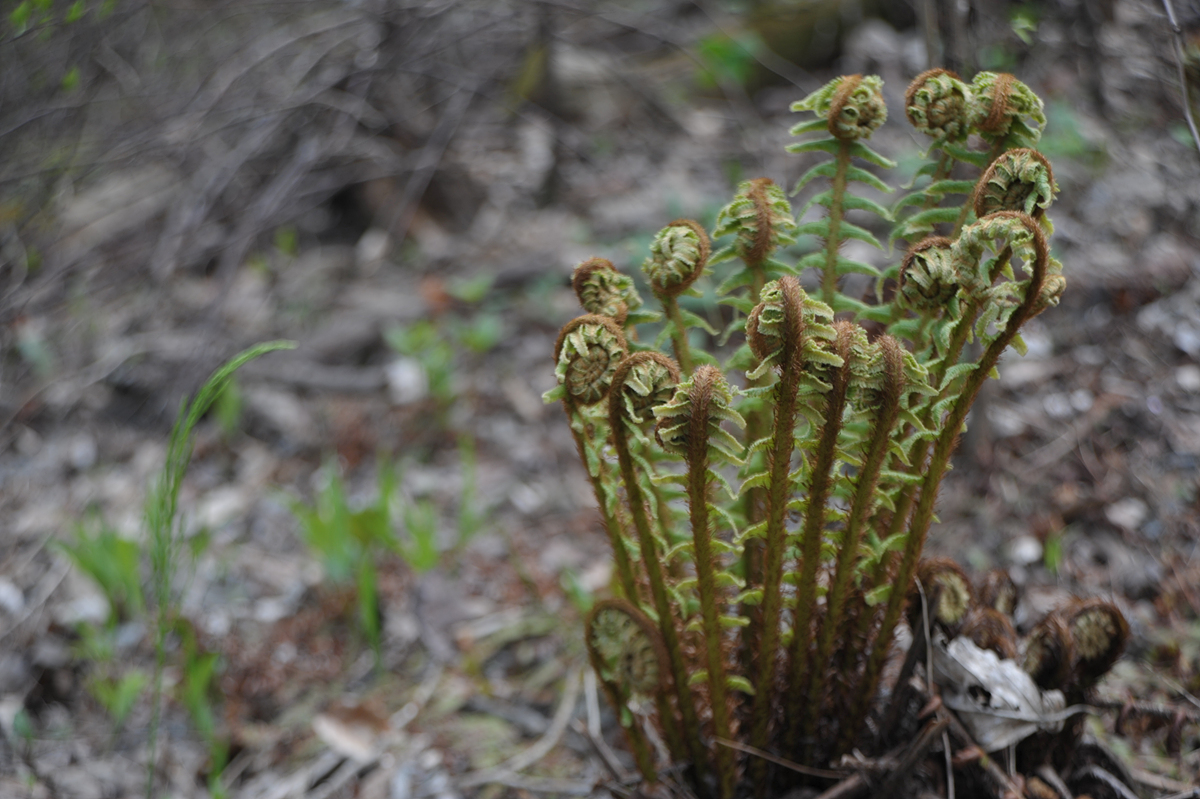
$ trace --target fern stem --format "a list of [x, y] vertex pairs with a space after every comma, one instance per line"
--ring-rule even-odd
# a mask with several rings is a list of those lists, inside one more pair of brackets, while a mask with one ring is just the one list
[[[968, 197], [961, 210], [950, 238], [957, 239], [970, 213], [974, 207], [973, 197]], [[1002, 138], [995, 143], [989, 152], [988, 161], [983, 167], [982, 172], [986, 172], [991, 165], [1008, 149], [1006, 145], [1005, 139]]]
[[[781, 585], [783, 556], [786, 548], [786, 519], [790, 490], [791, 455], [795, 445], [794, 434], [801, 361], [802, 341], [798, 335], [795, 341], [786, 341], [782, 374], [776, 384], [774, 426], [770, 455], [770, 480], [766, 498], [767, 510], [767, 524], [762, 566], [762, 598], [758, 648], [754, 659], [758, 667], [750, 744], [762, 750], [767, 747], [770, 720], [773, 715], [775, 672], [777, 659], [774, 654], [779, 644], [782, 603]], [[765, 780], [766, 762], [756, 758], [751, 766], [755, 771], [756, 792], [761, 796], [767, 788]], [[785, 302], [785, 314], [798, 317], [800, 310], [795, 302]], [[802, 328], [801, 319], [785, 320], [785, 329]]]
[[677, 300], [674, 296], [660, 296], [660, 301], [668, 320], [672, 327], [671, 336], [674, 352], [684, 377], [691, 375], [693, 368], [693, 361], [690, 351], [687, 334]]
[[[688, 680], [677, 628], [666, 588], [657, 542], [651, 530], [643, 493], [635, 471], [633, 459], [625, 431], [619, 392], [612, 391], [609, 398], [609, 417], [614, 446], [638, 540], [664, 645], [666, 649], [686, 741], [699, 782], [703, 782], [707, 755], [701, 737], [701, 730], [695, 706], [688, 687]], [[625, 360], [613, 378], [614, 385], [620, 386], [628, 373], [629, 359]]]
[[[850, 376], [850, 348], [852, 323], [837, 322], [837, 353], [844, 361], [841, 367], [833, 371], [832, 386], [826, 397], [824, 420], [817, 449], [814, 456], [805, 505], [805, 515], [801, 543], [801, 570], [797, 589], [790, 662], [787, 748], [791, 752], [796, 750], [801, 727], [801, 712], [805, 705], [804, 687], [813, 635], [813, 622], [822, 537], [824, 532], [826, 506], [833, 482], [832, 470], [836, 461], [838, 436], [841, 431]], [[820, 703], [817, 697], [808, 697], [808, 706], [803, 727], [808, 737], [810, 726], [814, 726]]]
[[[590, 469], [586, 469], [594, 493], [604, 526], [610, 540], [617, 572], [622, 591], [629, 602], [640, 609], [633, 569], [626, 543], [627, 533], [615, 514], [610, 513], [604, 493], [604, 485], [616, 485], [611, 474], [606, 474], [610, 468], [610, 464], [601, 459], [600, 464], [600, 474], [592, 476]], [[584, 440], [574, 421], [585, 422], [573, 406], [569, 406], [567, 410], [569, 422], [581, 461], [587, 465]]]
[[[714, 367], [704, 367], [696, 374], [692, 389], [692, 414], [689, 425], [688, 470], [687, 485], [698, 588], [703, 623], [711, 707], [715, 735], [725, 739], [731, 738], [726, 676], [721, 643], [723, 638], [718, 609], [714, 557], [711, 545], [711, 531], [708, 511], [709, 497], [709, 406], [712, 394], [712, 376], [720, 374]], [[721, 799], [733, 799], [736, 775], [733, 760], [733, 751], [725, 747], [717, 747], [715, 766]]]
[[[953, 157], [944, 151], [941, 151], [936, 169], [931, 178], [931, 186], [948, 177], [951, 173], [954, 161]], [[922, 210], [927, 210], [933, 207], [940, 201], [940, 197], [928, 195], [922, 207]]]
[[832, 306], [837, 289], [837, 260], [841, 241], [839, 237], [840, 227], [843, 215], [843, 204], [847, 181], [847, 172], [851, 162], [850, 141], [840, 139], [836, 160], [836, 170], [832, 181], [831, 200], [828, 217], [829, 221], [828, 236], [826, 244], [826, 261], [824, 267], [822, 281], [822, 300]]
[[862, 532], [873, 504], [879, 476], [887, 455], [892, 429], [899, 414], [901, 394], [903, 387], [903, 356], [899, 343], [886, 335], [880, 339], [885, 361], [885, 385], [882, 403], [876, 415], [874, 429], [860, 470], [842, 543], [838, 554], [833, 581], [828, 593], [826, 616], [822, 625], [808, 695], [819, 708], [828, 669], [825, 665], [831, 657], [834, 639], [844, 640], [839, 634]]

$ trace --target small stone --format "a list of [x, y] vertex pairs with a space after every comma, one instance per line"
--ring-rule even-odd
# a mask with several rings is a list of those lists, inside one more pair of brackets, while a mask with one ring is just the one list
[[16, 616], [24, 609], [25, 605], [24, 592], [8, 579], [0, 577], [0, 607], [11, 616]]
[[397, 359], [387, 366], [385, 372], [390, 396], [394, 404], [403, 405], [417, 402], [425, 398], [429, 391], [429, 380], [423, 364], [415, 358], [403, 357]]
[[1149, 508], [1142, 500], [1129, 496], [1110, 505], [1105, 510], [1105, 516], [1108, 521], [1115, 526], [1132, 531], [1137, 529], [1149, 514]]
[[1190, 393], [1200, 393], [1200, 367], [1192, 364], [1187, 364], [1176, 369], [1175, 374], [1176, 382], [1181, 389]]
[[1015, 564], [1024, 566], [1039, 562], [1043, 559], [1043, 547], [1036, 537], [1025, 535], [1016, 538], [1009, 544], [1008, 553], [1009, 560]]
[[72, 438], [68, 446], [68, 461], [75, 471], [85, 471], [93, 466], [97, 462], [98, 450], [95, 439], [84, 432]]

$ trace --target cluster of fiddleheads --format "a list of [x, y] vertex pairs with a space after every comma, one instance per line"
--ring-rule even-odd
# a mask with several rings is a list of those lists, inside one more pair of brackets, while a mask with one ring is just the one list
[[[1020, 326], [1057, 302], [1065, 285], [1060, 264], [1049, 255], [1047, 210], [1057, 192], [1049, 162], [1033, 148], [1044, 123], [1040, 100], [1011, 76], [982, 73], [970, 84], [937, 69], [919, 76], [907, 93], [905, 117], [934, 140], [929, 184], [900, 202], [920, 209], [896, 223], [891, 238], [915, 240], [899, 263], [885, 270], [842, 256], [841, 247], [851, 238], [880, 246], [874, 228], [893, 220], [894, 212], [849, 190], [852, 184], [890, 190], [874, 171], [893, 164], [866, 144], [887, 117], [879, 77], [839, 77], [792, 108], [817, 115], [792, 131], [810, 137], [790, 150], [832, 156], [809, 169], [796, 188], [826, 182], [806, 205], [823, 209], [816, 220], [798, 224], [784, 191], [767, 177], [743, 183], [710, 234], [696, 221], [676, 219], [656, 236], [641, 270], [662, 316], [644, 311], [632, 279], [601, 258], [577, 266], [573, 286], [587, 314], [566, 325], [555, 348], [557, 386], [546, 398], [563, 402], [614, 550], [617, 598], [600, 602], [588, 619], [587, 648], [645, 779], [656, 779], [655, 741], [688, 770], [697, 794], [727, 799], [750, 787], [760, 795], [787, 774], [744, 752], [757, 748], [800, 763], [819, 764], [871, 742], [882, 669], [907, 606], [913, 624], [914, 584], [931, 594], [934, 624], [946, 635], [962, 635], [1009, 658], [1017, 654], [1010, 580], [991, 574], [976, 591], [953, 563], [920, 560], [938, 489], [974, 398], [1008, 347], [1023, 350]], [[1114, 660], [1124, 621], [1095, 605], [1046, 622], [1026, 649], [1024, 666], [1039, 682], [1088, 685]], [[686, 307], [702, 286], [714, 291], [732, 318], [722, 334]], [[877, 278], [874, 296], [847, 297], [840, 279], [851, 272]], [[823, 240], [817, 252], [795, 255], [791, 249], [804, 234]], [[942, 205], [953, 193], [965, 196], [961, 206]]]

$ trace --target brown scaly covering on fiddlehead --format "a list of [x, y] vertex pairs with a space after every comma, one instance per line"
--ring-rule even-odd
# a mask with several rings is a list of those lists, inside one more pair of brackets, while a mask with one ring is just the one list
[[1016, 631], [1008, 616], [992, 607], [975, 607], [967, 614], [959, 634], [969, 639], [978, 647], [993, 651], [1002, 659], [1015, 659], [1018, 653]]
[[1071, 679], [1075, 686], [1081, 689], [1089, 687], [1110, 669], [1122, 653], [1129, 638], [1129, 626], [1120, 610], [1111, 602], [1101, 599], [1092, 599], [1070, 606], [1063, 615], [1074, 643], [1075, 659], [1072, 669]]
[[1062, 689], [1069, 678], [1075, 658], [1075, 644], [1069, 628], [1062, 614], [1056, 611], [1049, 614], [1035, 626], [1026, 639], [1022, 667], [1041, 689]]
[[905, 95], [905, 112], [910, 123], [920, 132], [932, 138], [938, 143], [965, 141], [971, 130], [969, 111], [969, 88], [954, 72], [936, 67], [921, 73], [910, 84]]
[[630, 312], [640, 307], [642, 302], [635, 289], [632, 278], [619, 272], [609, 260], [602, 258], [592, 258], [578, 265], [572, 274], [572, 285], [581, 306], [590, 314], [612, 317], [620, 326], [624, 324]]
[[657, 698], [662, 695], [666, 681], [666, 653], [659, 634], [650, 620], [628, 601], [616, 599], [598, 601], [587, 616], [585, 640], [590, 662], [619, 716], [619, 722], [629, 737], [639, 771], [646, 780], [652, 782], [657, 779], [652, 748], [641, 726], [629, 707], [638, 697]]
[[1008, 151], [995, 160], [978, 181], [973, 203], [976, 215], [981, 218], [997, 211], [1017, 211], [1026, 213], [1035, 218], [1041, 217], [1052, 202], [1057, 192], [1057, 187], [1049, 161], [1040, 153], [1034, 150], [1022, 148]]
[[678, 296], [686, 292], [705, 271], [710, 253], [710, 243], [705, 229], [693, 220], [681, 219], [671, 223], [657, 234], [650, 247], [651, 255], [645, 261], [642, 268], [650, 282], [652, 290], [662, 305], [670, 326], [676, 358], [686, 374], [692, 371], [692, 360], [687, 339], [687, 326], [678, 306]]

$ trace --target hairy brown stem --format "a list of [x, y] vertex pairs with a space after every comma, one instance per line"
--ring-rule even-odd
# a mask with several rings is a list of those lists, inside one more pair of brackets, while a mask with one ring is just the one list
[[[601, 475], [593, 475], [587, 470], [604, 526], [610, 540], [621, 589], [627, 599], [636, 606], [640, 605], [638, 598], [632, 564], [625, 541], [627, 534], [624, 527], [614, 513], [610, 514], [604, 497], [603, 486], [606, 481], [604, 472], [606, 464], [601, 461]], [[584, 454], [584, 441], [574, 424], [569, 424], [581, 459], [586, 464], [587, 460]], [[578, 415], [578, 411], [564, 400], [568, 416]], [[608, 483], [613, 484], [610, 477]]]
[[[714, 367], [704, 366], [697, 371], [692, 383], [691, 396], [692, 414], [689, 423], [687, 459], [688, 471], [687, 488], [699, 595], [704, 628], [709, 687], [714, 730], [717, 736], [728, 739], [731, 734], [725, 670], [721, 641], [722, 633], [718, 608], [714, 558], [711, 545], [711, 532], [708, 510], [709, 488], [709, 408], [715, 380], [720, 379], [720, 372]], [[736, 777], [732, 750], [721, 746], [716, 753], [715, 765], [721, 799], [732, 799]]]
[[850, 141], [839, 139], [839, 146], [836, 158], [836, 170], [832, 181], [831, 202], [829, 210], [829, 227], [826, 245], [826, 258], [822, 279], [822, 300], [832, 306], [836, 295], [838, 277], [837, 272], [837, 261], [840, 244], [839, 232], [843, 214], [843, 204], [847, 180], [847, 172], [851, 162]]
[[676, 358], [684, 375], [690, 375], [693, 370], [693, 365], [687, 335], [676, 297], [672, 296], [661, 296], [660, 300], [668, 320], [672, 326], [671, 339]]
[[[776, 652], [780, 635], [782, 565], [786, 542], [785, 522], [790, 492], [790, 467], [793, 448], [798, 389], [801, 369], [804, 325], [798, 280], [786, 276], [779, 282], [783, 298], [785, 334], [781, 376], [776, 385], [774, 431], [770, 453], [770, 480], [766, 498], [767, 510], [766, 542], [764, 552], [761, 615], [762, 622], [755, 660], [758, 666], [751, 738], [751, 745], [761, 749], [766, 748], [774, 694]], [[757, 773], [755, 781], [760, 790], [765, 790], [765, 761], [755, 761], [752, 767]]]
[[[821, 435], [813, 460], [810, 480], [807, 492], [805, 515], [801, 539], [801, 560], [793, 627], [793, 636], [789, 667], [789, 686], [787, 747], [795, 752], [802, 726], [802, 711], [805, 706], [804, 688], [809, 662], [821, 545], [825, 524], [826, 505], [833, 483], [832, 469], [836, 461], [837, 441], [842, 425], [850, 376], [850, 348], [854, 326], [851, 322], [837, 322], [837, 353], [844, 363], [832, 373], [832, 389], [827, 393]], [[815, 727], [815, 718], [821, 704], [818, 697], [809, 697], [808, 711], [803, 713], [805, 737], [810, 737], [810, 726]]]
[[886, 457], [893, 427], [899, 414], [904, 381], [903, 368], [903, 351], [899, 342], [889, 336], [883, 336], [878, 340], [885, 360], [885, 381], [882, 401], [876, 415], [874, 429], [859, 474], [844, 535], [839, 551], [832, 584], [827, 595], [827, 610], [818, 641], [815, 665], [811, 672], [809, 697], [822, 697], [828, 670], [825, 666], [831, 656], [834, 639], [841, 640], [842, 619], [863, 529], [875, 500], [875, 491], [880, 472]]

